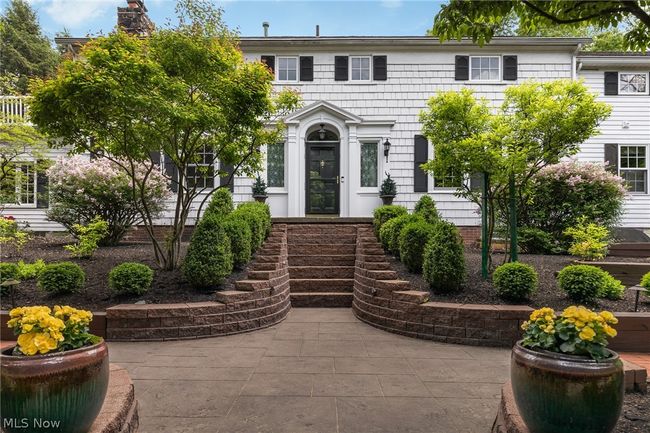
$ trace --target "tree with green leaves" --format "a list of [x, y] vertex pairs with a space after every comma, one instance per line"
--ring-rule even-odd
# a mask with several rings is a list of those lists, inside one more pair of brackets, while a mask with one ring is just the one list
[[650, 45], [650, 0], [580, 1], [552, 0], [486, 0], [480, 1], [450, 0], [448, 4], [442, 6], [435, 18], [430, 34], [444, 40], [471, 37], [474, 42], [483, 45], [499, 34], [514, 15], [518, 26], [518, 34], [533, 35], [540, 30], [552, 27], [567, 28], [578, 28], [584, 26], [591, 26], [600, 30], [614, 29], [625, 24], [623, 39], [627, 49], [641, 51], [647, 50]]
[[28, 2], [24, 0], [11, 0], [4, 12], [0, 17], [0, 67], [0, 72], [3, 77], [0, 90], [0, 94], [27, 93], [29, 79], [33, 77], [46, 77], [51, 75], [55, 70], [58, 63], [58, 53], [53, 48], [48, 38], [42, 32], [36, 14]]
[[457, 191], [459, 195], [477, 204], [488, 216], [488, 233], [487, 240], [489, 245], [499, 223], [508, 226], [510, 187], [513, 182], [519, 208], [527, 204], [527, 190], [534, 175], [546, 166], [578, 152], [580, 144], [597, 133], [598, 124], [609, 116], [611, 108], [606, 104], [599, 102], [583, 83], [571, 80], [558, 80], [544, 83], [529, 82], [506, 88], [503, 102], [500, 107], [491, 107], [487, 100], [476, 98], [470, 89], [440, 93], [429, 100], [427, 109], [420, 114], [424, 134], [428, 137], [434, 148], [434, 158], [422, 166], [428, 172], [452, 172], [468, 178], [480, 173], [487, 173], [489, 180], [487, 187], [487, 209], [482, 209], [482, 193], [466, 184]]
[[[164, 165], [176, 198], [164, 242], [154, 235], [155, 220], [144, 202], [141, 207], [143, 224], [152, 242], [157, 262], [163, 269], [174, 269], [179, 265], [181, 240], [188, 217], [194, 210], [193, 203], [202, 196], [209, 197], [215, 190], [214, 177], [227, 176], [230, 183], [235, 172], [251, 176], [262, 167], [261, 147], [280, 140], [284, 124], [278, 119], [298, 107], [300, 97], [291, 90], [272, 95], [273, 76], [262, 62], [245, 62], [236, 35], [223, 24], [220, 11], [207, 0], [183, 0], [177, 5], [178, 23], [156, 31], [148, 39], [130, 35], [120, 31], [85, 44], [80, 53], [83, 61], [66, 60], [61, 65], [56, 78], [42, 82], [34, 87], [31, 114], [34, 124], [51, 136], [60, 138], [53, 146], [71, 146], [75, 152], [88, 152], [111, 159], [130, 176], [135, 198], [142, 196], [149, 173]], [[234, 167], [234, 172], [214, 171], [213, 160]], [[144, 174], [136, 173], [135, 168], [139, 163], [148, 166]]]

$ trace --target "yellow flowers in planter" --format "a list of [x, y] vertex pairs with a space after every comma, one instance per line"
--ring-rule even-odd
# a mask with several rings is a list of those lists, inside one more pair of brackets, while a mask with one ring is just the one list
[[619, 322], [614, 315], [608, 311], [594, 312], [582, 306], [569, 306], [558, 316], [553, 309], [547, 307], [536, 310], [531, 313], [529, 320], [523, 323], [522, 328], [524, 332], [523, 346], [533, 349], [538, 348], [555, 352], [577, 355], [587, 355], [595, 359], [602, 359], [608, 357], [609, 353], [605, 349], [608, 337], [615, 337], [617, 333], [613, 326]]
[[92, 313], [67, 306], [54, 306], [54, 313], [48, 306], [16, 307], [10, 311], [10, 319], [7, 324], [12, 329], [17, 337], [17, 344], [13, 354], [32, 356], [38, 354], [44, 354], [54, 351], [62, 351], [74, 349], [99, 342], [100, 338], [89, 333], [89, 325], [92, 319]]

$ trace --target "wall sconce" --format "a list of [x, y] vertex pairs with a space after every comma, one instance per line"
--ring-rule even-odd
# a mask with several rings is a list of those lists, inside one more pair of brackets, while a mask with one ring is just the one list
[[387, 138], [383, 144], [384, 150], [384, 155], [387, 159], [389, 154], [391, 145], [390, 141]]

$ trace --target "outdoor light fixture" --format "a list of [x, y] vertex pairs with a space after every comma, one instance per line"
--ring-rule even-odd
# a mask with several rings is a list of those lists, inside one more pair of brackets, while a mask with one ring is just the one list
[[324, 140], [326, 136], [326, 131], [324, 128], [324, 124], [322, 123], [320, 124], [320, 128], [318, 131], [320, 140]]
[[383, 144], [384, 149], [384, 153], [385, 157], [388, 157], [390, 150], [391, 144], [389, 140], [387, 138]]

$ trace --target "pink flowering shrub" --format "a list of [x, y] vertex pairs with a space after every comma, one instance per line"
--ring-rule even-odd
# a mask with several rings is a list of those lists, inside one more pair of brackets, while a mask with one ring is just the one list
[[148, 173], [145, 164], [136, 166], [135, 171], [141, 180], [147, 174], [145, 194], [136, 193], [134, 197], [130, 178], [124, 170], [115, 163], [105, 158], [90, 160], [77, 156], [58, 159], [47, 171], [50, 183], [50, 208], [48, 218], [63, 225], [74, 234], [74, 225], [87, 225], [97, 217], [108, 223], [108, 234], [99, 244], [106, 245], [113, 245], [119, 242], [129, 228], [141, 221], [140, 210], [145, 203], [154, 218], [164, 210], [164, 202], [169, 194], [168, 181], [159, 170], [155, 169]]
[[589, 162], [579, 162], [574, 159], [547, 166], [534, 175], [528, 194], [527, 206], [520, 212], [520, 227], [540, 229], [549, 234], [556, 240], [565, 243], [567, 240], [563, 234], [567, 228], [577, 225], [580, 219], [610, 228], [616, 223], [622, 212], [622, 208], [627, 191], [622, 178], [606, 170], [604, 164]]

